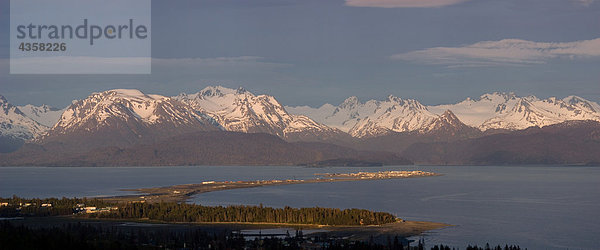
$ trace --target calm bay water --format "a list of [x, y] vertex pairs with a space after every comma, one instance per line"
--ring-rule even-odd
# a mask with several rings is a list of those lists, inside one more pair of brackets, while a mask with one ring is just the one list
[[5, 197], [15, 194], [26, 197], [73, 197], [127, 194], [119, 189], [128, 188], [151, 187], [200, 182], [210, 180], [253, 180], [262, 179], [313, 178], [315, 173], [396, 170], [424, 170], [445, 174], [438, 177], [327, 183], [318, 183], [282, 186], [274, 186], [213, 192], [199, 195], [190, 201], [204, 205], [261, 204], [271, 206], [361, 208], [390, 212], [404, 219], [442, 222], [457, 226], [430, 232], [424, 236], [428, 244], [445, 243], [463, 248], [468, 244], [517, 244], [530, 249], [597, 249], [600, 241], [600, 167], [543, 166], [412, 166], [361, 168], [250, 167], [208, 167], [149, 167], [105, 168], [51, 168], [37, 167], [15, 168], [0, 168], [0, 196]]

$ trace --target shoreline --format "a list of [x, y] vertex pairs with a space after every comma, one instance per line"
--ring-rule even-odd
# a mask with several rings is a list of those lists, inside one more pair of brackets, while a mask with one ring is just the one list
[[19, 225], [47, 228], [64, 226], [67, 223], [77, 223], [93, 225], [100, 225], [104, 227], [117, 227], [125, 229], [156, 230], [168, 229], [177, 231], [178, 230], [197, 229], [214, 232], [220, 231], [239, 232], [243, 230], [280, 229], [288, 228], [298, 230], [324, 230], [319, 232], [308, 232], [304, 234], [308, 236], [326, 233], [331, 237], [342, 238], [353, 240], [365, 241], [372, 237], [376, 239], [383, 240], [387, 238], [396, 236], [406, 238], [420, 235], [428, 231], [455, 226], [443, 223], [420, 221], [411, 221], [397, 222], [379, 225], [359, 226], [336, 226], [305, 224], [267, 223], [214, 222], [202, 222], [198, 223], [180, 222], [168, 222], [143, 219], [139, 220], [86, 218], [71, 215], [67, 216], [39, 217], [25, 217], [19, 220], [13, 220], [10, 222]]
[[[208, 181], [198, 184], [187, 184], [150, 188], [127, 189], [123, 191], [137, 191], [139, 195], [130, 195], [99, 198], [106, 201], [115, 202], [147, 202], [151, 203], [162, 202], [185, 202], [195, 195], [203, 193], [226, 190], [269, 186], [320, 183], [398, 179], [441, 176], [441, 174], [416, 170], [417, 171], [393, 171], [346, 173], [324, 173], [316, 174], [314, 179], [246, 181], [238, 181], [234, 182], [226, 181]], [[225, 227], [232, 230], [237, 228], [252, 229], [295, 228], [315, 229], [324, 230], [332, 236], [346, 239], [365, 241], [371, 237], [383, 239], [387, 237], [399, 236], [405, 238], [420, 235], [428, 231], [445, 228], [454, 226], [445, 223], [416, 221], [400, 221], [388, 224], [363, 226], [341, 225], [294, 224], [284, 223], [267, 223], [255, 222], [251, 223], [233, 222], [170, 223], [148, 220], [131, 220], [132, 223], [156, 223], [170, 225], [189, 225], [215, 227]]]
[[[169, 222], [144, 218], [138, 219], [124, 219], [90, 218], [74, 215], [43, 217], [26, 217], [21, 220], [16, 220], [16, 224], [42, 226], [59, 225], [66, 222], [87, 223], [93, 224], [98, 223], [102, 226], [108, 226], [145, 228], [151, 230], [161, 227], [177, 230], [191, 227], [210, 231], [223, 230], [232, 232], [244, 230], [272, 229], [285, 228], [323, 230], [315, 233], [325, 233], [332, 237], [363, 241], [373, 238], [382, 239], [397, 236], [404, 238], [420, 235], [427, 231], [444, 228], [453, 226], [444, 223], [417, 221], [407, 221], [396, 218], [397, 222], [374, 225], [334, 225], [262, 222]], [[185, 202], [193, 196], [198, 194], [217, 191], [266, 186], [304, 184], [302, 183], [322, 183], [413, 178], [422, 177], [441, 176], [436, 173], [420, 171], [382, 171], [378, 172], [338, 173], [327, 173], [315, 174], [315, 178], [311, 179], [264, 180], [246, 181], [205, 181], [199, 184], [188, 184], [149, 188], [127, 189], [127, 191], [135, 191], [140, 194], [108, 197], [97, 197], [96, 199], [114, 203], [130, 203]]]
[[134, 191], [139, 194], [129, 195], [101, 197], [96, 198], [111, 202], [148, 202], [152, 203], [161, 202], [185, 202], [193, 196], [198, 194], [224, 190], [248, 188], [268, 186], [301, 184], [314, 183], [326, 183], [352, 181], [396, 179], [441, 176], [441, 174], [416, 170], [414, 171], [393, 171], [371, 172], [345, 173], [327, 173], [315, 174], [316, 178], [304, 180], [300, 179], [272, 180], [236, 181], [207, 181], [197, 184], [184, 184], [169, 186], [148, 188], [126, 189], [122, 189], [122, 191]]

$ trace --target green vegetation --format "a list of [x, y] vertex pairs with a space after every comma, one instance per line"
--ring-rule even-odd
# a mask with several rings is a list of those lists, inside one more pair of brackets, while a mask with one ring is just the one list
[[[182, 228], [148, 227], [115, 227], [109, 220], [105, 223], [89, 222], [82, 220], [76, 223], [66, 221], [55, 226], [39, 224], [26, 226], [26, 220], [0, 221], [0, 240], [2, 249], [156, 249], [173, 248], [206, 249], [210, 248], [221, 249], [302, 249], [320, 246], [326, 249], [401, 249], [422, 250], [426, 249], [424, 240], [413, 246], [404, 239], [388, 237], [387, 244], [374, 241], [372, 235], [369, 241], [350, 241], [336, 236], [332, 237], [325, 232], [310, 236], [304, 236], [300, 230], [293, 237], [288, 233], [285, 238], [261, 237], [253, 239], [227, 229], [199, 229], [200, 225]], [[388, 213], [370, 211], [361, 209], [305, 208], [272, 208], [260, 206], [245, 206], [211, 207], [191, 204], [165, 203], [112, 203], [97, 199], [58, 198], [38, 199], [27, 199], [14, 196], [10, 198], [0, 198], [0, 217], [34, 216], [38, 217], [75, 214], [84, 218], [139, 219], [148, 219], [167, 222], [211, 222], [312, 224], [331, 225], [375, 225], [396, 222], [396, 217]], [[486, 247], [468, 246], [466, 250], [520, 250], [520, 246]], [[451, 250], [447, 245], [432, 246], [431, 250]], [[101, 208], [90, 213], [86, 213], [88, 207]], [[101, 210], [105, 207], [119, 208], [115, 209]]]
[[[95, 218], [126, 219], [147, 219], [168, 222], [213, 223], [229, 222], [234, 223], [277, 223], [300, 224], [337, 225], [378, 225], [395, 222], [397, 218], [391, 214], [383, 212], [377, 212], [361, 209], [342, 209], [316, 207], [312, 208], [274, 208], [259, 206], [230, 206], [224, 207], [220, 206], [214, 207], [182, 203], [110, 203], [95, 199], [70, 199], [66, 198], [58, 199], [54, 198], [44, 199], [25, 199], [14, 196], [8, 199], [0, 198], [0, 202], [9, 204], [0, 208], [0, 217], [33, 216], [45, 216], [68, 215], [82, 211], [86, 207], [95, 207], [99, 208], [110, 207], [118, 207], [118, 209], [110, 209], [103, 211], [92, 211], [95, 213], [80, 213], [84, 216]], [[48, 203], [52, 206], [42, 206]]]
[[135, 218], [139, 219], [144, 218], [155, 220], [170, 222], [229, 222], [252, 223], [279, 223], [302, 224], [337, 225], [376, 225], [396, 222], [396, 217], [391, 214], [383, 212], [377, 212], [361, 209], [347, 209], [321, 208], [317, 207], [311, 208], [293, 208], [289, 207], [281, 208], [274, 208], [259, 206], [245, 206], [211, 207], [191, 204], [165, 203], [157, 203], [153, 204], [143, 203], [131, 203], [121, 207], [116, 211], [108, 213], [98, 213], [94, 215], [100, 218], [113, 218], [122, 219]]
[[[15, 196], [11, 198], [0, 198], [0, 203], [6, 205], [0, 206], [0, 217], [34, 216], [47, 216], [70, 215], [74, 213], [74, 209], [81, 205], [97, 207], [105, 207], [115, 205], [98, 199], [76, 198], [66, 198], [64, 197], [60, 199], [56, 198], [36, 199], [38, 198], [31, 199], [27, 199]], [[51, 204], [51, 207], [43, 206], [43, 204]]]

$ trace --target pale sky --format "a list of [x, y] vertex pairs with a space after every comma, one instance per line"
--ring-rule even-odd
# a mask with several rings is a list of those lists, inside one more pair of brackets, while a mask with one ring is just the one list
[[167, 95], [196, 92], [209, 85], [242, 86], [253, 92], [274, 95], [282, 104], [319, 106], [325, 103], [338, 104], [349, 96], [358, 96], [361, 100], [382, 99], [391, 94], [404, 98], [414, 98], [425, 104], [451, 103], [493, 91], [515, 92], [521, 96], [533, 94], [540, 97], [577, 95], [600, 103], [600, 1], [587, 0], [289, 0], [206, 0], [152, 1], [152, 75], [8, 75], [9, 39], [9, 0], [0, 0], [0, 94], [15, 104], [47, 104], [61, 108], [94, 92], [117, 88], [135, 88], [147, 93]]

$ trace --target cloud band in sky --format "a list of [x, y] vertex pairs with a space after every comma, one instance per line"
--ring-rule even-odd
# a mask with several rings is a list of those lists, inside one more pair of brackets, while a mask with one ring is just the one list
[[540, 64], [545, 63], [552, 59], [568, 59], [573, 60], [600, 57], [600, 38], [597, 39], [569, 42], [537, 42], [515, 39], [507, 39], [496, 41], [484, 41], [460, 47], [438, 47], [392, 55], [391, 59], [401, 60], [423, 64], [444, 65], [459, 67], [485, 66], [504, 65], [517, 65]]
[[391, 8], [415, 8], [422, 7], [420, 8], [433, 7], [439, 7], [451, 5], [468, 1], [470, 0], [346, 0], [346, 5], [356, 7], [368, 7]]
[[595, 2], [595, 0], [572, 0], [575, 1], [575, 2], [587, 7], [588, 6], [589, 6]]

